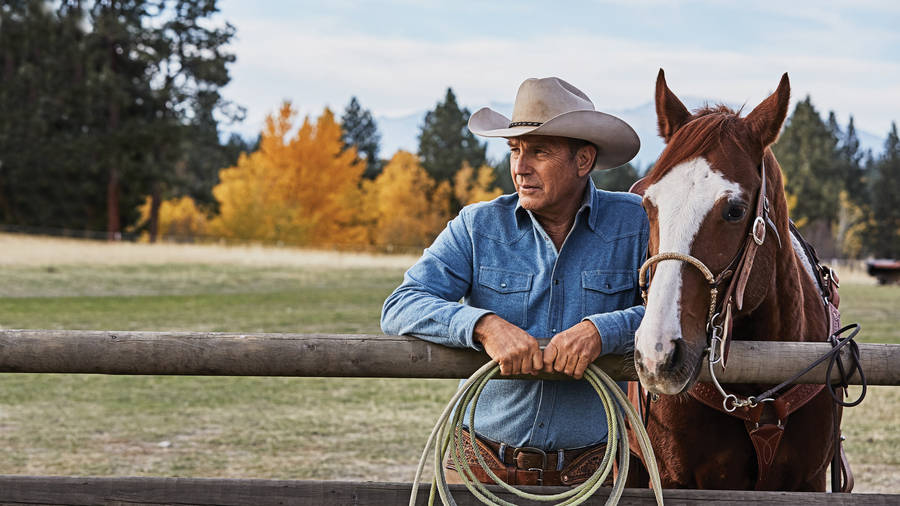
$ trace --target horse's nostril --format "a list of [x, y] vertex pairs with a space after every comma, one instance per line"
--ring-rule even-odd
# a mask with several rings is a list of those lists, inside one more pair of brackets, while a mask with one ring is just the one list
[[673, 339], [672, 341], [673, 345], [672, 350], [666, 357], [664, 361], [660, 364], [659, 369], [662, 371], [670, 371], [679, 365], [681, 357], [683, 354], [684, 341], [680, 339]]

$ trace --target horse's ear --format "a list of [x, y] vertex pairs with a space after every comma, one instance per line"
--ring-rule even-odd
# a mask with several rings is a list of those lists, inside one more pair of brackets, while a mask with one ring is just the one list
[[659, 134], [667, 144], [674, 133], [685, 123], [690, 119], [691, 114], [683, 104], [671, 90], [667, 86], [664, 75], [663, 69], [659, 70], [656, 84], [655, 101], [658, 120]]
[[645, 191], [649, 185], [649, 181], [647, 177], [642, 177], [644, 178], [639, 179], [632, 185], [628, 191], [637, 195], [642, 196], [644, 195]]
[[764, 149], [776, 140], [786, 117], [790, 98], [790, 87], [788, 74], [784, 73], [776, 91], [756, 107], [744, 120], [751, 131], [759, 140]]

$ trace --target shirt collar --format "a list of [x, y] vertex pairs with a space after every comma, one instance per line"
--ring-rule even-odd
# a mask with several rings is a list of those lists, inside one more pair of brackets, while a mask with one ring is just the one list
[[[595, 225], [599, 211], [599, 207], [598, 203], [600, 196], [599, 192], [595, 191], [595, 187], [592, 180], [588, 179], [583, 196], [581, 205], [576, 213], [576, 221], [578, 216], [584, 212], [588, 215], [584, 218], [592, 231], [596, 231]], [[522, 225], [522, 220], [526, 220], [525, 223], [530, 223], [529, 212], [521, 207], [521, 203], [517, 198], [515, 210], [515, 214], [519, 225]]]

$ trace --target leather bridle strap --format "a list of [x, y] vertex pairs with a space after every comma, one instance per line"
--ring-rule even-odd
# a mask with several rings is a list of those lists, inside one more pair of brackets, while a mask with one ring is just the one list
[[[740, 311], [743, 306], [743, 298], [758, 248], [763, 244], [766, 236], [766, 226], [770, 227], [774, 232], [780, 248], [781, 242], [777, 229], [768, 214], [769, 206], [767, 196], [765, 159], [765, 152], [760, 165], [761, 182], [755, 208], [755, 216], [747, 237], [732, 262], [721, 272], [716, 277], [704, 263], [691, 255], [673, 252], [661, 252], [647, 259], [641, 267], [639, 273], [639, 282], [645, 306], [647, 303], [649, 288], [648, 272], [650, 267], [661, 261], [668, 260], [677, 260], [690, 264], [701, 272], [710, 288], [710, 304], [707, 319], [707, 328], [710, 352], [714, 352], [713, 336], [719, 341], [719, 355], [724, 369], [729, 349], [733, 307]], [[721, 308], [718, 312], [718, 286], [729, 277], [731, 280], [721, 300]]]
[[[740, 251], [737, 265], [734, 270], [735, 274], [724, 293], [721, 310], [717, 314], [723, 315], [724, 319], [720, 322], [718, 335], [721, 336], [720, 353], [723, 369], [725, 368], [730, 348], [730, 339], [733, 313], [735, 309], [739, 311], [743, 308], [744, 294], [758, 249], [764, 242], [766, 237], [766, 226], [772, 227], [780, 248], [781, 242], [777, 229], [769, 216], [769, 205], [767, 195], [767, 177], [764, 153], [760, 163], [760, 171], [761, 181], [755, 207], [755, 215], [748, 234]], [[716, 322], [711, 319], [708, 326], [710, 332], [715, 333]], [[710, 342], [711, 351], [715, 343]]]

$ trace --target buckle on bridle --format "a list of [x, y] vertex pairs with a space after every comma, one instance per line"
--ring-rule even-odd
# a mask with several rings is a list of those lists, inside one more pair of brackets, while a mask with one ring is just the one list
[[752, 228], [751, 236], [756, 244], [761, 246], [764, 241], [766, 233], [766, 227], [764, 219], [760, 216], [757, 216], [754, 221]]

